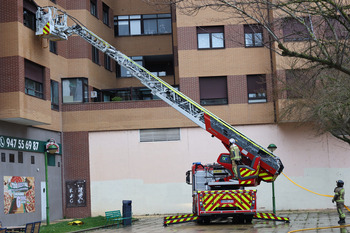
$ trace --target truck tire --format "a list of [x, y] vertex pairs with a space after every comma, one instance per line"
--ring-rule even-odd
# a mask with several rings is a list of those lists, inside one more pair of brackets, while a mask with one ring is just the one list
[[232, 221], [233, 224], [244, 224], [245, 219], [244, 215], [240, 214], [236, 214], [238, 215], [233, 216]]
[[253, 215], [245, 215], [244, 220], [245, 218], [245, 223], [247, 224], [251, 224], [252, 223]]

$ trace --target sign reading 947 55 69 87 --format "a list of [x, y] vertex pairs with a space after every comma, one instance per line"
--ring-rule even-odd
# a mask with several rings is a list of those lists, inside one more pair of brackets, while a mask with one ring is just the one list
[[45, 148], [45, 142], [36, 140], [19, 138], [4, 136], [0, 135], [0, 149], [6, 149], [24, 151], [40, 152], [44, 152]]

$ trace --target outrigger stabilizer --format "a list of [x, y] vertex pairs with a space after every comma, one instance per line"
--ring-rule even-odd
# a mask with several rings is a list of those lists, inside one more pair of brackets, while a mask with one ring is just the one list
[[[181, 215], [164, 217], [163, 227], [164, 226], [165, 227], [169, 225], [176, 224], [191, 222], [200, 220], [199, 219], [199, 216], [198, 216], [194, 214], [189, 214], [185, 215]], [[290, 221], [288, 217], [279, 217], [272, 213], [256, 213], [253, 218], [253, 219], [262, 220], [277, 221], [281, 221], [287, 223], [291, 222]]]

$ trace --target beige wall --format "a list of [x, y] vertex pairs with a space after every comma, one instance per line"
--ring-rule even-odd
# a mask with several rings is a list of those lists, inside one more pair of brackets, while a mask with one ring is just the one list
[[[158, 107], [156, 108], [142, 108], [120, 109], [112, 109], [88, 111], [63, 112], [63, 131], [67, 132], [78, 131], [93, 131], [116, 130], [154, 128], [191, 127], [198, 126], [171, 107]], [[272, 103], [263, 103], [259, 104], [240, 104], [220, 106], [207, 106], [208, 110], [214, 113], [225, 121], [231, 124], [260, 124], [273, 123], [274, 119]], [[111, 106], [120, 104], [121, 105], [124, 103], [105, 103]]]
[[[174, 213], [191, 213], [191, 187], [185, 183], [185, 172], [190, 169], [193, 162], [211, 163], [215, 162], [219, 154], [227, 152], [218, 139], [212, 137], [205, 131], [199, 128], [181, 128], [181, 141], [140, 143], [138, 130], [102, 132], [89, 132], [89, 143], [91, 182], [91, 202], [93, 215], [103, 214], [105, 210], [121, 209], [122, 200], [132, 200], [133, 214]], [[328, 135], [317, 137], [309, 127], [303, 127], [299, 128], [292, 124], [274, 125], [236, 126], [238, 130], [264, 147], [272, 143], [276, 144], [278, 148], [274, 153], [281, 158], [285, 167], [284, 173], [299, 184], [318, 193], [332, 195], [336, 179], [343, 179], [345, 183], [350, 182], [349, 159], [348, 160], [349, 146]], [[280, 175], [275, 182], [276, 202], [277, 210], [334, 208], [330, 198], [315, 195], [301, 189]], [[257, 204], [260, 211], [272, 210], [271, 183], [263, 183], [257, 187], [258, 191]], [[350, 199], [349, 192], [344, 199]]]
[[185, 50], [179, 51], [179, 59], [180, 77], [209, 76], [232, 75], [236, 75], [259, 74], [270, 73], [270, 69], [269, 50], [262, 48], [251, 49], [241, 48], [233, 48], [235, 49], [213, 50], [205, 50], [199, 51]]
[[0, 119], [5, 120], [13, 120], [22, 118], [31, 121], [36, 122], [39, 124], [52, 124], [51, 111], [51, 102], [24, 94], [23, 92], [8, 92], [6, 93], [0, 93]]

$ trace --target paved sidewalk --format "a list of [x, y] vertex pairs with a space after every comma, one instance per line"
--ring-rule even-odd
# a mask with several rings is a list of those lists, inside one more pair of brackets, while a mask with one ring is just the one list
[[[91, 232], [96, 233], [112, 233], [110, 232], [124, 233], [128, 232], [141, 233], [178, 232], [184, 233], [197, 232], [215, 232], [226, 233], [230, 232], [241, 233], [288, 233], [289, 231], [310, 228], [338, 226], [338, 215], [336, 210], [321, 210], [319, 211], [314, 211], [302, 212], [304, 211], [276, 213], [278, 216], [290, 218], [290, 223], [278, 222], [259, 220], [253, 220], [253, 224], [235, 225], [226, 221], [215, 222], [208, 225], [198, 225], [193, 222], [180, 224], [170, 225], [166, 227], [163, 227], [163, 216], [134, 216], [140, 220], [135, 222], [134, 222], [132, 226], [96, 230]], [[341, 228], [303, 231], [301, 232], [314, 233], [330, 233], [334, 232], [341, 233], [350, 233], [350, 225], [349, 227]], [[349, 225], [350, 223], [350, 215], [347, 213], [347, 219]]]

